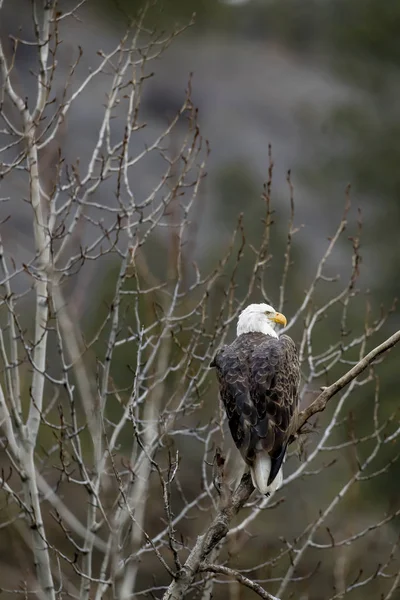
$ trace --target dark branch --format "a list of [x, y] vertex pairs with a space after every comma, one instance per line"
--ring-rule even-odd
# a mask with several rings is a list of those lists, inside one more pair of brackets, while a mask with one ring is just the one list
[[200, 564], [200, 571], [206, 571], [218, 574], [222, 574], [230, 577], [236, 580], [243, 585], [251, 589], [261, 597], [265, 600], [280, 600], [275, 596], [274, 596], [269, 593], [259, 584], [246, 577], [239, 572], [235, 570], [221, 565], [211, 564]]

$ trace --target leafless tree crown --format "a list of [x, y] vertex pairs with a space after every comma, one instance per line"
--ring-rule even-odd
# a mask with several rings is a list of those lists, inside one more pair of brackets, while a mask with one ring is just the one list
[[[288, 315], [288, 330], [298, 342], [303, 378], [298, 444], [286, 463], [283, 490], [271, 499], [257, 496], [246, 473], [235, 490], [229, 478], [224, 422], [210, 363], [218, 346], [229, 341], [239, 312], [254, 298], [270, 302], [269, 269], [273, 257], [271, 188], [273, 164], [270, 150], [268, 178], [260, 200], [263, 229], [257, 239], [246, 233], [241, 217], [223, 256], [203, 260], [196, 244], [196, 221], [203, 202], [202, 182], [209, 148], [201, 136], [189, 85], [181, 107], [162, 132], [138, 151], [134, 141], [144, 133], [140, 104], [152, 63], [180, 32], [161, 36], [145, 28], [145, 12], [113, 49], [98, 52], [91, 70], [81, 75], [82, 48], [75, 48], [68, 71], [58, 76], [64, 26], [81, 15], [83, 1], [63, 12], [54, 0], [32, 1], [32, 38], [4, 38], [0, 45], [1, 90], [0, 175], [3, 190], [10, 181], [12, 195], [0, 198], [5, 219], [20, 202], [25, 204], [32, 235], [15, 245], [6, 219], [1, 226], [0, 424], [1, 428], [1, 530], [19, 540], [8, 578], [1, 569], [0, 589], [12, 597], [103, 599], [108, 598], [239, 598], [238, 585], [264, 598], [316, 598], [324, 580], [326, 598], [359, 598], [369, 590], [373, 597], [396, 600], [400, 582], [399, 542], [395, 527], [400, 508], [375, 505], [362, 520], [347, 503], [389, 473], [397, 458], [396, 443], [400, 435], [398, 414], [382, 408], [379, 379], [373, 367], [400, 338], [400, 331], [378, 346], [379, 334], [390, 312], [373, 317], [368, 309], [354, 328], [351, 315], [364, 309], [357, 288], [360, 260], [358, 235], [354, 237], [348, 280], [328, 277], [327, 265], [346, 227], [350, 205], [347, 197], [344, 213], [295, 312]], [[67, 160], [63, 148], [70, 113], [86, 92], [102, 114], [89, 157]], [[283, 311], [291, 281], [295, 219], [293, 190], [289, 174], [290, 217], [281, 273], [275, 305]], [[35, 55], [35, 94], [27, 96], [15, 62], [21, 46]], [[141, 165], [155, 155], [160, 174], [146, 194], [140, 185]], [[354, 394], [361, 388], [367, 403], [362, 431], [353, 421], [351, 411]], [[321, 329], [333, 313], [335, 325], [321, 340]], [[312, 418], [336, 395], [320, 422]], [[363, 550], [376, 543], [379, 551], [363, 558]], [[97, 80], [107, 87], [104, 97], [96, 93]]]

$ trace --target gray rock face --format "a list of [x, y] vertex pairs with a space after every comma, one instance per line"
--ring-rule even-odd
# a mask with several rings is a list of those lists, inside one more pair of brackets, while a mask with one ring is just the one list
[[[275, 167], [273, 187], [277, 199], [288, 196], [286, 177], [287, 169], [292, 169], [295, 186], [298, 222], [320, 228], [321, 235], [315, 243], [319, 248], [326, 235], [333, 233], [329, 222], [336, 209], [327, 214], [296, 178], [296, 169], [302, 162], [312, 141], [300, 126], [299, 117], [303, 111], [313, 115], [314, 131], [318, 131], [322, 112], [330, 105], [347, 96], [349, 92], [331, 79], [322, 68], [288, 53], [282, 48], [258, 41], [211, 36], [196, 37], [184, 32], [161, 57], [149, 63], [147, 72], [154, 71], [154, 76], [145, 84], [141, 104], [140, 121], [147, 124], [133, 135], [130, 151], [132, 156], [137, 155], [160, 134], [183, 101], [189, 77], [192, 71], [193, 101], [198, 108], [201, 133], [210, 143], [211, 151], [207, 167], [206, 200], [202, 207], [200, 235], [205, 243], [216, 237], [212, 227], [212, 216], [221, 199], [215, 184], [219, 171], [227, 165], [241, 165], [250, 171], [260, 191], [268, 170], [268, 144], [272, 145]], [[51, 179], [55, 153], [60, 145], [65, 164], [79, 163], [80, 172], [85, 173], [97, 139], [111, 80], [109, 72], [94, 79], [74, 103], [57, 139], [43, 161], [47, 175]], [[63, 20], [53, 89], [56, 100], [60, 100], [71, 64], [77, 59], [79, 45], [84, 52], [72, 79], [72, 89], [77, 89], [84, 78], [99, 62], [98, 50], [107, 52], [118, 43], [119, 34], [87, 8], [80, 8], [80, 21], [72, 18]], [[2, 227], [6, 248], [17, 261], [25, 260], [31, 251], [32, 225], [30, 208], [22, 199], [28, 195], [28, 181], [22, 172], [13, 172], [2, 180], [0, 196], [11, 200], [1, 206], [1, 218], [9, 217], [6, 227]], [[131, 171], [132, 189], [139, 200], [145, 198], [159, 182], [164, 166], [158, 152], [152, 152]], [[29, 72], [37, 70], [35, 47], [23, 45], [18, 49], [15, 73], [18, 87], [32, 104], [36, 93], [36, 80]], [[0, 22], [0, 32], [3, 40], [11, 33], [33, 39], [29, 12], [22, 9], [24, 2], [5, 3]], [[109, 206], [115, 199], [115, 178], [109, 178], [96, 193], [95, 202]], [[112, 122], [114, 139], [123, 135], [124, 121], [122, 117], [125, 107], [121, 105]], [[185, 130], [184, 123], [176, 132], [171, 144], [176, 145]], [[95, 234], [86, 228], [85, 243], [89, 243]], [[303, 238], [312, 252], [310, 235]], [[244, 198], [242, 211], [250, 208]]]

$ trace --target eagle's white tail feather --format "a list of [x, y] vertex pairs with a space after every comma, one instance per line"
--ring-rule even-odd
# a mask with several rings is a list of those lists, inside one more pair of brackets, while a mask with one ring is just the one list
[[254, 463], [250, 470], [253, 484], [263, 495], [268, 494], [272, 494], [282, 485], [283, 478], [282, 467], [279, 471], [272, 483], [268, 486], [268, 481], [271, 469], [271, 457], [265, 452], [261, 452], [256, 455]]
[[261, 452], [256, 454], [256, 457], [254, 463], [251, 468], [251, 475], [253, 484], [262, 494], [266, 494], [269, 490], [268, 481], [271, 468], [271, 461], [270, 457], [267, 453]]

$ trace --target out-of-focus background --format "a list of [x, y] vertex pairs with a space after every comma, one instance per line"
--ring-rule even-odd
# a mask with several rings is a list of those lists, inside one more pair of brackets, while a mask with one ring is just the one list
[[[146, 22], [160, 30], [169, 31], [190, 21], [195, 13], [195, 24], [178, 36], [167, 51], [151, 64], [152, 77], [144, 88], [142, 115], [151, 134], [162, 129], [181, 104], [189, 78], [192, 72], [193, 100], [198, 108], [202, 135], [209, 141], [211, 149], [203, 206], [199, 219], [199, 252], [216, 252], [230, 232], [239, 212], [244, 210], [246, 221], [257, 220], [257, 204], [262, 184], [267, 179], [268, 147], [271, 143], [275, 166], [273, 185], [278, 228], [285, 230], [280, 220], [288, 213], [286, 171], [291, 170], [295, 191], [297, 224], [305, 225], [297, 237], [303, 269], [311, 269], [342, 210], [346, 185], [352, 183], [352, 207], [361, 209], [363, 217], [363, 237], [364, 277], [377, 303], [390, 301], [398, 294], [397, 257], [399, 252], [398, 225], [400, 219], [398, 159], [400, 154], [398, 97], [400, 48], [397, 32], [400, 10], [395, 0], [389, 0], [383, 4], [376, 0], [329, 0], [322, 2], [310, 0], [186, 1], [170, 0], [150, 8]], [[93, 65], [97, 49], [109, 49], [122, 33], [129, 15], [137, 15], [142, 1], [121, 0], [117, 3], [104, 1], [87, 3], [78, 10], [81, 21], [70, 19], [64, 29], [56, 80], [60, 89], [71, 61], [80, 45], [84, 52], [80, 68], [75, 75], [76, 84]], [[67, 159], [85, 156], [91, 149], [103, 106], [96, 101], [106, 89], [107, 79], [92, 86], [77, 104], [65, 129], [63, 142]], [[0, 26], [2, 37], [30, 30], [31, 17], [22, 1], [4, 4]], [[34, 91], [35, 82], [30, 73], [36, 62], [35, 48], [21, 45], [15, 58], [21, 85], [28, 95]], [[18, 215], [6, 226], [10, 236], [22, 248], [24, 234], [31, 224], [24, 221], [24, 205], [14, 207]], [[149, 161], [143, 168], [137, 191], [147, 190], [157, 178], [155, 165]], [[216, 224], [218, 235], [208, 226], [211, 221]], [[3, 195], [7, 195], [8, 181], [2, 184]], [[138, 135], [138, 148], [144, 140]]]
[[[137, 135], [137, 149], [163, 129], [181, 105], [191, 72], [192, 98], [199, 111], [200, 134], [209, 141], [211, 151], [195, 224], [193, 255], [203, 265], [211, 264], [224, 251], [241, 211], [249, 237], [258, 230], [264, 211], [260, 198], [263, 182], [268, 178], [268, 152], [271, 144], [274, 163], [273, 181], [274, 243], [277, 267], [272, 269], [268, 294], [276, 303], [290, 206], [287, 173], [290, 168], [295, 198], [295, 224], [300, 228], [294, 239], [294, 270], [288, 286], [287, 316], [293, 314], [344, 209], [346, 184], [351, 183], [350, 237], [356, 230], [357, 220], [362, 220], [361, 254], [363, 259], [359, 284], [374, 309], [391, 306], [395, 296], [399, 294], [400, 222], [400, 3], [396, 0], [254, 0], [243, 1], [189, 0], [169, 0], [150, 7], [146, 24], [167, 31], [189, 22], [196, 12], [194, 21], [150, 67], [154, 74], [144, 87], [140, 113], [147, 126], [145, 132]], [[55, 83], [61, 87], [78, 44], [83, 50], [83, 57], [75, 76], [76, 84], [94, 63], [97, 51], [110, 49], [124, 30], [127, 15], [137, 14], [142, 2], [91, 0], [79, 10], [79, 20], [70, 19], [62, 32], [63, 41]], [[76, 102], [64, 129], [62, 143], [66, 161], [88, 156], [98, 131], [107, 79], [100, 79]], [[29, 207], [20, 200], [27, 194], [16, 174], [0, 183], [0, 196], [14, 199], [1, 208], [2, 217], [12, 216], [1, 228], [7, 252], [20, 262], [30, 253], [32, 224]], [[360, 523], [369, 523], [379, 510], [386, 514], [398, 501], [399, 466], [394, 465], [389, 476], [368, 488], [368, 498], [351, 497], [341, 515], [344, 531], [357, 513]], [[95, 272], [80, 281], [76, 300], [83, 320], [91, 326], [100, 321], [107, 290], [107, 274]], [[3, 39], [30, 29], [30, 13], [25, 2], [6, 2], [1, 14], [0, 33]], [[360, 564], [359, 556], [376, 565], [382, 543], [399, 535], [399, 523], [395, 521], [369, 547], [352, 547], [345, 559]], [[398, 363], [393, 359], [381, 369], [381, 392], [387, 412], [398, 405]], [[27, 96], [34, 90], [34, 80], [29, 74], [37, 58], [27, 45], [17, 52], [16, 71]], [[150, 157], [144, 161], [134, 184], [137, 195], [148, 193], [159, 179], [159, 164]], [[330, 265], [331, 274], [348, 273], [352, 242], [345, 237]], [[256, 538], [255, 553], [266, 553], [273, 537], [280, 534], [277, 522], [269, 529], [267, 517], [265, 539]], [[311, 514], [319, 491], [314, 489], [301, 497], [302, 510]], [[382, 334], [390, 334], [400, 321], [394, 314]], [[6, 564], [7, 541], [0, 543], [1, 561]], [[105, 185], [98, 203], [107, 202], [107, 194], [114, 192]], [[361, 399], [354, 416], [362, 422], [364, 412]], [[250, 545], [246, 546], [244, 565], [251, 563]], [[360, 301], [359, 319], [363, 320], [365, 296]], [[329, 568], [321, 580], [331, 587]], [[287, 521], [284, 535], [289, 536], [293, 523]], [[243, 590], [238, 598], [252, 598], [251, 592]], [[325, 598], [315, 591], [305, 598]], [[323, 485], [335, 485], [328, 477]], [[215, 592], [223, 599], [225, 590]]]

